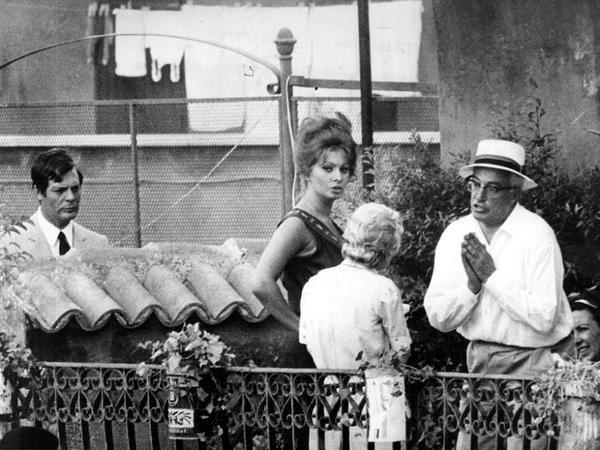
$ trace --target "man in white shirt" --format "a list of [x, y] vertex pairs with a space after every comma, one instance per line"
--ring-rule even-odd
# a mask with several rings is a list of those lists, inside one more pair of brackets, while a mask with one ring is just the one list
[[40, 208], [30, 217], [30, 222], [25, 223], [25, 229], [5, 236], [0, 243], [0, 247], [6, 247], [11, 251], [22, 251], [28, 253], [34, 260], [54, 257], [65, 254], [72, 248], [93, 248], [110, 246], [107, 237], [94, 232], [78, 224], [73, 220], [79, 211], [79, 207], [83, 177], [65, 148], [54, 148], [40, 154], [32, 166], [31, 171], [32, 185], [36, 190]]
[[474, 162], [460, 169], [459, 174], [466, 179], [470, 197], [471, 214], [455, 221], [446, 228], [436, 248], [433, 275], [424, 300], [424, 306], [432, 326], [444, 332], [456, 330], [470, 341], [467, 350], [467, 367], [473, 373], [536, 376], [554, 366], [550, 349], [569, 336], [572, 328], [572, 317], [562, 285], [564, 271], [560, 249], [553, 230], [542, 218], [521, 206], [518, 201], [522, 193], [537, 186], [535, 182], [523, 174], [522, 169], [525, 159], [525, 150], [518, 144], [501, 140], [484, 140], [479, 143]]

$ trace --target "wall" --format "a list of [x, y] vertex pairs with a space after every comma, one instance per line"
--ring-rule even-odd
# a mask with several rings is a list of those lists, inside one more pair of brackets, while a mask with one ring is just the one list
[[[0, 101], [7, 102], [93, 100], [93, 66], [86, 64], [86, 43], [77, 43], [28, 57], [0, 72]], [[79, 0], [29, 0], [27, 1], [10, 1], [0, 2], [0, 60], [6, 61], [43, 46], [85, 36], [87, 3]]]
[[[123, 328], [113, 317], [101, 330], [93, 332], [82, 332], [74, 320], [62, 330], [53, 334], [48, 334], [36, 329], [28, 331], [28, 344], [37, 358], [48, 361], [62, 361], [108, 363], [136, 363], [146, 359], [148, 352], [138, 348], [138, 344], [150, 340], [155, 341], [164, 338], [171, 329], [164, 327], [155, 317], [151, 317], [142, 325], [134, 329]], [[202, 328], [209, 332], [218, 334], [224, 342], [232, 348], [234, 354], [238, 355], [237, 364], [244, 365], [250, 360], [262, 367], [294, 367], [294, 350], [297, 340], [297, 333], [289, 330], [271, 316], [259, 323], [250, 323], [241, 318], [236, 313], [219, 325], [202, 324]], [[173, 329], [179, 332], [180, 326]]]
[[450, 162], [450, 153], [474, 149], [478, 140], [489, 136], [488, 124], [497, 117], [495, 112], [528, 96], [540, 97], [547, 112], [544, 132], [555, 130], [560, 132], [559, 141], [572, 166], [589, 162], [598, 163], [600, 159], [597, 149], [600, 137], [585, 129], [598, 130], [598, 75], [596, 64], [599, 49], [600, 23], [600, 8], [595, 0], [562, 1], [553, 0], [433, 0], [436, 27], [437, 31], [440, 99], [440, 126], [443, 162]]
[[[86, 43], [77, 43], [43, 52], [26, 58], [0, 71], [0, 103], [6, 103], [78, 101], [93, 99], [93, 66], [86, 64]], [[4, 62], [45, 46], [80, 37], [85, 36], [87, 3], [75, 0], [0, 1], [0, 61]], [[65, 117], [58, 117], [51, 111], [37, 111], [34, 120], [39, 123], [42, 130], [51, 129], [58, 124], [65, 121]], [[77, 111], [70, 111], [71, 115], [66, 117], [66, 121], [77, 120]], [[79, 132], [91, 132], [94, 128], [84, 129]]]

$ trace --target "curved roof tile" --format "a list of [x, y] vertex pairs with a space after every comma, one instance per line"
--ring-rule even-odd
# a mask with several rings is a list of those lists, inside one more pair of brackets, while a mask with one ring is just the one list
[[20, 278], [28, 294], [23, 296], [31, 308], [27, 308], [27, 313], [36, 326], [49, 333], [58, 332], [73, 318], [86, 331], [96, 330], [104, 326], [113, 315], [123, 327], [134, 328], [142, 324], [154, 314], [166, 327], [178, 326], [194, 315], [207, 324], [216, 324], [224, 321], [236, 311], [248, 322], [261, 322], [269, 313], [252, 293], [249, 284], [255, 264], [264, 246], [264, 241], [240, 241], [241, 246], [247, 242], [250, 250], [242, 250], [234, 240], [229, 240], [220, 246], [206, 246], [191, 244], [151, 244], [141, 249], [120, 248], [70, 252], [67, 256], [50, 260], [33, 262], [23, 268]]

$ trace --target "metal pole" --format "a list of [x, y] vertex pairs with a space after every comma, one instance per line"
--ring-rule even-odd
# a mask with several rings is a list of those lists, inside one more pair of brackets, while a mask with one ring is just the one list
[[275, 42], [279, 56], [280, 64], [280, 76], [279, 80], [280, 86], [279, 117], [281, 167], [282, 189], [282, 206], [283, 214], [287, 213], [293, 206], [294, 165], [292, 144], [289, 126], [289, 114], [291, 98], [293, 92], [291, 86], [288, 86], [286, 81], [292, 72], [292, 54], [296, 41], [291, 31], [287, 28], [282, 28], [278, 33]]
[[139, 187], [139, 174], [137, 140], [137, 133], [135, 117], [135, 105], [131, 102], [129, 105], [129, 119], [131, 143], [130, 145], [133, 176], [134, 206], [134, 218], [135, 240], [135, 245], [140, 249], [142, 243], [141, 234], [140, 202]]
[[357, 0], [358, 10], [359, 51], [360, 61], [361, 115], [362, 148], [363, 150], [362, 160], [363, 182], [363, 187], [370, 190], [373, 186], [374, 178], [372, 171], [372, 151], [373, 139], [372, 116], [372, 90], [371, 67], [370, 44], [369, 13], [369, 9], [368, 0]]

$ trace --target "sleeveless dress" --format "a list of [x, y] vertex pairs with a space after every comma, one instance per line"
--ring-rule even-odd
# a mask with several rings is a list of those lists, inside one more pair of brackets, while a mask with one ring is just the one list
[[[300, 314], [300, 302], [302, 290], [308, 279], [323, 269], [335, 266], [342, 262], [341, 250], [343, 242], [340, 238], [330, 231], [326, 225], [317, 218], [302, 210], [295, 208], [286, 214], [280, 223], [291, 217], [296, 217], [302, 220], [306, 227], [310, 230], [316, 241], [316, 250], [312, 255], [303, 257], [296, 257], [290, 260], [285, 267], [282, 277], [282, 282], [288, 293], [288, 302], [290, 306], [296, 314]], [[334, 225], [341, 236], [342, 233], [341, 228], [334, 223]]]
[[[314, 216], [300, 209], [294, 208], [285, 215], [278, 225], [291, 217], [296, 217], [302, 220], [315, 239], [316, 243], [316, 250], [312, 255], [292, 258], [285, 266], [281, 279], [284, 286], [288, 293], [288, 303], [295, 313], [300, 315], [300, 302], [303, 287], [310, 278], [321, 270], [337, 265], [342, 262], [341, 250], [343, 241], [330, 231], [326, 225]], [[281, 363], [284, 367], [307, 368], [314, 368], [315, 364], [305, 345], [300, 343], [296, 337], [296, 341], [289, 351], [289, 359], [284, 357]], [[334, 223], [340, 235], [342, 234], [341, 228]]]

